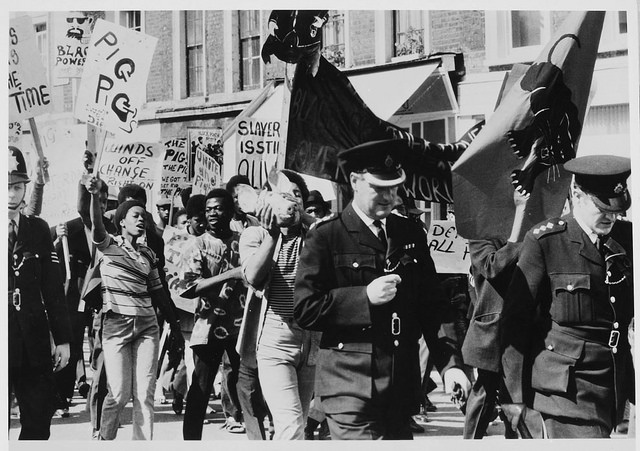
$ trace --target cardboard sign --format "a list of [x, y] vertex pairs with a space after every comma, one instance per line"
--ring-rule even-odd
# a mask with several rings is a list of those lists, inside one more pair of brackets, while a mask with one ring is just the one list
[[71, 12], [58, 12], [54, 13], [55, 30], [54, 42], [53, 74], [55, 78], [81, 78], [87, 55], [90, 37], [91, 37], [91, 28], [94, 19], [79, 11], [73, 11]]
[[207, 194], [212, 189], [216, 187], [221, 186], [222, 182], [221, 172], [221, 168], [217, 161], [211, 156], [207, 154], [201, 149], [197, 149], [194, 168], [195, 168], [195, 172], [193, 180], [192, 195], [197, 194]]
[[167, 226], [163, 233], [165, 261], [165, 275], [168, 286], [171, 293], [171, 297], [174, 302], [176, 307], [189, 313], [194, 313], [198, 302], [199, 298], [189, 299], [181, 297], [180, 293], [184, 291], [184, 286], [180, 286], [180, 270], [179, 266], [181, 253], [188, 241], [192, 238], [186, 230], [180, 230], [174, 227]]
[[22, 125], [21, 121], [9, 121], [8, 126], [8, 144], [11, 145], [16, 146], [20, 148], [20, 144], [22, 132]]
[[271, 168], [275, 164], [281, 144], [281, 122], [274, 120], [267, 120], [261, 119], [249, 118], [238, 122], [237, 135], [237, 154], [236, 158], [237, 164], [236, 174], [247, 176], [254, 187], [262, 187], [268, 179], [268, 175]]
[[223, 155], [222, 132], [222, 128], [188, 128], [188, 139], [190, 150], [189, 159], [190, 165], [189, 180], [193, 179], [195, 172], [195, 162], [197, 150], [201, 150], [214, 158], [221, 168], [223, 164]]
[[470, 260], [467, 240], [459, 236], [456, 229], [455, 221], [437, 220], [432, 220], [428, 236], [430, 254], [435, 263], [436, 269], [439, 274], [453, 273], [458, 274], [466, 274], [469, 272]]
[[187, 138], [171, 138], [164, 142], [165, 153], [162, 174], [162, 180], [160, 188], [160, 194], [171, 197], [175, 194], [179, 193], [179, 189], [187, 183], [188, 177], [188, 159]]
[[10, 21], [9, 36], [9, 65], [8, 82], [9, 116], [12, 121], [17, 121], [33, 117], [50, 112], [52, 110], [50, 89], [47, 82], [46, 71], [37, 47], [35, 31], [30, 16], [21, 16]]
[[98, 20], [91, 37], [76, 104], [75, 115], [78, 119], [96, 127], [118, 134], [131, 133], [137, 126], [139, 111], [146, 99], [146, 83], [157, 39], [127, 28], [102, 20]]
[[107, 139], [103, 148], [98, 171], [100, 177], [111, 187], [119, 188], [127, 184], [133, 183], [141, 185], [143, 188], [155, 191], [160, 184], [165, 151], [163, 146], [159, 143], [137, 142], [125, 142]]

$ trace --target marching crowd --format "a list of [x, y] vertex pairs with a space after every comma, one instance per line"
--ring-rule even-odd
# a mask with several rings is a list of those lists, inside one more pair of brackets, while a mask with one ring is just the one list
[[[520, 228], [529, 197], [514, 190], [515, 217], [509, 238], [488, 237], [470, 241], [471, 274], [453, 277], [437, 274], [419, 209], [397, 191], [405, 179], [399, 139], [365, 143], [338, 153], [349, 179], [351, 202], [336, 214], [318, 191], [310, 192], [301, 174], [282, 168], [259, 193], [239, 174], [205, 194], [180, 193], [182, 208], [173, 208], [179, 201], [163, 198], [157, 202], [157, 224], [148, 209], [147, 192], [135, 184], [120, 188], [117, 206], [108, 207], [108, 186], [93, 174], [91, 154], [85, 154], [86, 173], [78, 184], [78, 217], [51, 228], [38, 217], [44, 183], [40, 174], [47, 161], [40, 161], [32, 182], [20, 149], [9, 146], [9, 270], [9, 382], [20, 410], [20, 439], [49, 439], [52, 414], [58, 409], [64, 416], [75, 388], [88, 399], [94, 440], [115, 440], [124, 407], [133, 401], [133, 439], [153, 439], [154, 401], [170, 393], [173, 410], [183, 416], [183, 439], [200, 441], [216, 377], [221, 372], [221, 400], [229, 433], [245, 433], [250, 440], [310, 439], [319, 425], [322, 439], [409, 439], [421, 428], [412, 416], [435, 408], [426, 395], [436, 386], [429, 376], [435, 366], [446, 389], [465, 414], [464, 438], [482, 438], [498, 414], [504, 423], [506, 438], [608, 438], [635, 401], [633, 363], [633, 297], [631, 223], [622, 217], [630, 206], [628, 159], [609, 156], [581, 157], [564, 164], [573, 177], [564, 216], [547, 220], [527, 232]], [[93, 375], [89, 382], [84, 374], [83, 345], [88, 341]], [[167, 264], [179, 268], [168, 282]], [[30, 199], [25, 199], [27, 183], [34, 183]]]

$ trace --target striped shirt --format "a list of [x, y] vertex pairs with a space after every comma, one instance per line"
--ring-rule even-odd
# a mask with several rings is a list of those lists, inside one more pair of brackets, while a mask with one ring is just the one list
[[288, 236], [282, 235], [282, 240], [276, 263], [273, 268], [270, 281], [267, 313], [273, 313], [281, 317], [289, 319], [293, 317], [293, 299], [295, 279], [298, 266], [300, 251], [302, 239], [301, 235], [292, 235]]
[[156, 315], [151, 300], [150, 292], [156, 289], [162, 289], [154, 252], [145, 245], [139, 244], [137, 250], [125, 239], [121, 236], [108, 235], [101, 243], [96, 243], [98, 250], [102, 252], [100, 270], [102, 281], [103, 309], [104, 313], [110, 310], [124, 315], [137, 316], [149, 316]]

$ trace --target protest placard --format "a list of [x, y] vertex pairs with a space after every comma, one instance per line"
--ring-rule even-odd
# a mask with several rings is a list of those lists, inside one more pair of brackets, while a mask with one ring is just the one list
[[440, 274], [452, 273], [459, 274], [466, 274], [469, 272], [470, 260], [467, 240], [459, 236], [456, 229], [455, 221], [439, 220], [432, 220], [428, 234], [429, 250], [436, 267], [436, 271]]
[[75, 117], [89, 124], [113, 133], [131, 133], [137, 126], [139, 111], [146, 99], [146, 83], [157, 38], [99, 19], [94, 28], [88, 50], [76, 103]]
[[195, 168], [195, 173], [193, 178], [192, 195], [197, 194], [206, 194], [213, 188], [221, 186], [222, 182], [221, 177], [221, 167], [213, 157], [207, 154], [202, 149], [197, 149], [194, 168]]
[[238, 121], [237, 136], [237, 155], [236, 155], [237, 167], [236, 174], [247, 176], [254, 187], [262, 187], [267, 180], [269, 172], [275, 163], [278, 155], [281, 144], [281, 125], [280, 121], [250, 118]]
[[34, 27], [30, 16], [21, 16], [10, 20], [9, 37], [9, 65], [8, 82], [9, 116], [12, 121], [17, 121], [30, 118], [50, 112], [52, 108], [50, 89], [47, 82], [46, 71], [37, 47]]
[[164, 141], [164, 147], [165, 151], [160, 192], [161, 195], [172, 197], [175, 194], [179, 193], [180, 188], [184, 186], [188, 179], [188, 159], [187, 138], [171, 138]]
[[53, 40], [54, 57], [52, 62], [53, 66], [53, 76], [56, 78], [80, 78], [82, 73], [87, 54], [89, 42], [91, 35], [91, 28], [94, 19], [82, 12], [78, 11], [59, 11], [54, 13]]
[[127, 184], [133, 183], [138, 184], [144, 188], [154, 191], [160, 186], [165, 151], [164, 146], [159, 143], [139, 142], [124, 142], [120, 140], [107, 139], [102, 150], [102, 156], [99, 161], [98, 174], [109, 186], [119, 188]]
[[171, 293], [171, 297], [176, 307], [189, 313], [194, 313], [198, 302], [198, 298], [192, 299], [183, 298], [180, 295], [187, 287], [181, 279], [179, 266], [181, 253], [185, 246], [190, 240], [191, 237], [186, 230], [180, 230], [171, 226], [167, 226], [163, 232], [165, 263], [165, 278]]
[[223, 160], [222, 129], [220, 128], [188, 128], [188, 132], [187, 137], [190, 148], [189, 158], [190, 170], [189, 175], [190, 181], [193, 177], [195, 172], [195, 163], [196, 153], [199, 148], [207, 154], [213, 157], [222, 168]]
[[8, 144], [15, 146], [20, 147], [20, 143], [22, 134], [22, 125], [21, 121], [9, 121], [8, 126]]

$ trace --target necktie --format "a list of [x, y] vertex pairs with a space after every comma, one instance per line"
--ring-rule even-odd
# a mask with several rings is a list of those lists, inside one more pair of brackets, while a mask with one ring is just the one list
[[13, 253], [14, 248], [17, 238], [16, 229], [15, 231], [16, 224], [14, 220], [10, 220], [9, 222], [8, 229], [8, 248], [9, 254]]
[[378, 239], [382, 242], [385, 248], [387, 247], [387, 238], [384, 229], [380, 220], [375, 220], [373, 223], [377, 231], [377, 235]]

